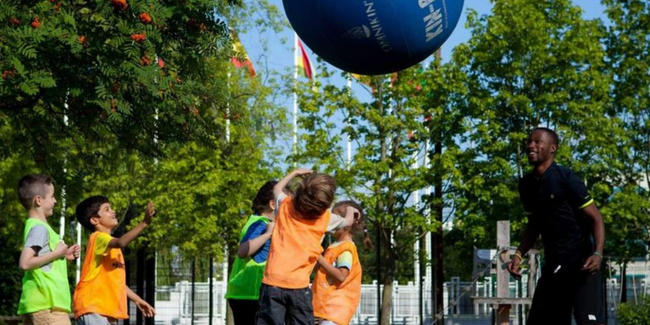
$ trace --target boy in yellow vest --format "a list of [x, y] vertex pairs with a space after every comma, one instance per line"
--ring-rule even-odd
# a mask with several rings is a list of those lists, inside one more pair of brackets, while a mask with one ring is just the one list
[[47, 218], [51, 216], [56, 202], [54, 195], [53, 179], [49, 176], [37, 174], [30, 174], [21, 178], [18, 187], [18, 197], [28, 214], [24, 231], [24, 245], [19, 262], [19, 268], [25, 272], [22, 283], [22, 291], [17, 314], [22, 315], [24, 324], [47, 325], [70, 325], [70, 320], [68, 314], [71, 310], [71, 303], [66, 260], [71, 261], [79, 257], [80, 245], [67, 246], [47, 222]]
[[112, 237], [111, 233], [119, 224], [116, 213], [112, 208], [107, 198], [103, 196], [94, 196], [86, 199], [76, 206], [76, 216], [79, 223], [87, 229], [93, 231], [89, 239], [80, 279], [74, 293], [74, 312], [77, 325], [116, 325], [118, 319], [128, 319], [127, 297], [133, 301], [146, 317], [152, 317], [156, 314], [154, 308], [132, 291], [126, 284], [125, 264], [121, 249], [125, 247], [141, 233], [152, 221], [155, 211], [152, 201], [147, 206], [144, 220], [119, 238]]
[[[352, 225], [354, 221], [354, 214], [359, 212], [354, 207], [345, 207], [345, 218], [329, 212], [336, 189], [336, 182], [331, 176], [323, 174], [315, 174], [309, 169], [298, 169], [285, 176], [274, 188], [278, 208], [269, 255], [260, 292], [260, 305], [256, 325], [263, 325], [303, 325], [314, 325], [312, 301], [312, 292], [309, 286], [310, 275], [322, 251], [321, 241], [325, 232]], [[299, 183], [294, 197], [289, 197], [283, 194], [283, 190], [295, 176], [307, 175]]]
[[335, 230], [334, 235], [337, 241], [328, 247], [323, 256], [318, 256], [318, 270], [312, 286], [314, 315], [320, 320], [319, 325], [348, 325], [354, 315], [359, 304], [361, 292], [362, 268], [360, 264], [356, 246], [353, 240], [353, 233], [364, 229], [363, 224], [364, 216], [361, 208], [355, 201], [343, 201], [336, 204], [332, 210], [335, 213], [343, 213], [348, 206], [356, 208], [359, 212], [355, 217], [354, 225]]

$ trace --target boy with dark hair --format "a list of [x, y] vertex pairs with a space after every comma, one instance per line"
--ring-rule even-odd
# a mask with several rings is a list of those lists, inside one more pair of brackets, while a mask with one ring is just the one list
[[[329, 209], [333, 201], [337, 183], [331, 176], [323, 174], [315, 174], [309, 169], [298, 169], [287, 175], [275, 185], [273, 192], [277, 202], [277, 215], [269, 254], [260, 293], [260, 308], [257, 320], [258, 325], [272, 324], [273, 325], [314, 324], [312, 301], [312, 294], [309, 284], [310, 275], [322, 251], [321, 241], [326, 231], [331, 231], [353, 225], [354, 215], [358, 210], [350, 206], [345, 208], [345, 219], [330, 212]], [[306, 175], [299, 184], [294, 197], [287, 197], [282, 191], [294, 177]]]
[[154, 206], [151, 201], [147, 206], [144, 220], [118, 239], [109, 235], [119, 224], [116, 213], [112, 208], [108, 199], [103, 196], [93, 196], [82, 201], [76, 208], [76, 216], [79, 223], [89, 230], [93, 232], [89, 238], [81, 274], [81, 278], [75, 290], [74, 297], [74, 312], [77, 325], [109, 325], [116, 324], [118, 319], [128, 319], [127, 297], [135, 302], [136, 306], [148, 317], [152, 317], [156, 314], [154, 308], [132, 291], [126, 284], [125, 264], [121, 249], [125, 247], [133, 240], [150, 224], [155, 213]]
[[30, 174], [21, 178], [18, 185], [18, 198], [28, 214], [24, 230], [24, 244], [19, 263], [19, 268], [25, 272], [22, 283], [22, 291], [17, 314], [23, 315], [23, 323], [28, 324], [43, 324], [66, 325], [71, 323], [68, 314], [71, 310], [70, 292], [68, 281], [66, 260], [71, 261], [79, 257], [80, 245], [67, 246], [47, 222], [47, 218], [51, 216], [56, 202], [54, 195], [53, 179], [49, 176], [37, 174]]

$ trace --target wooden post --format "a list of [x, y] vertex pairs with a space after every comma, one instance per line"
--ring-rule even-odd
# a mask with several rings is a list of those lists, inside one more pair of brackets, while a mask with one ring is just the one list
[[[497, 298], [509, 298], [509, 279], [510, 275], [507, 269], [507, 261], [510, 258], [503, 259], [499, 257], [497, 264]], [[499, 253], [500, 257], [504, 255], [500, 253], [506, 248], [506, 257], [509, 257], [507, 251], [507, 250], [510, 245], [510, 225], [509, 221], [497, 221], [497, 246], [500, 251]], [[510, 304], [498, 304], [497, 306], [496, 325], [509, 325]]]
[[532, 249], [529, 253], [529, 266], [528, 289], [528, 297], [532, 298], [533, 297], [536, 286], [537, 270], [537, 252], [533, 250]]

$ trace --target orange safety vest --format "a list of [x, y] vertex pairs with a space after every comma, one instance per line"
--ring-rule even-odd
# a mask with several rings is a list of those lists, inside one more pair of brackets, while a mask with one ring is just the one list
[[79, 283], [75, 289], [73, 302], [75, 319], [85, 314], [94, 313], [117, 319], [128, 319], [125, 264], [122, 252], [120, 248], [107, 248], [106, 255], [96, 255], [95, 251], [96, 237], [102, 233], [96, 231], [90, 236]]
[[293, 209], [293, 201], [292, 197], [286, 197], [281, 203], [277, 216], [266, 266], [262, 283], [280, 288], [291, 289], [308, 288], [310, 276], [318, 257], [323, 251], [321, 242], [330, 220], [330, 211], [328, 210], [317, 219], [304, 219]]
[[352, 266], [350, 272], [344, 281], [339, 284], [337, 280], [327, 281], [330, 277], [324, 268], [320, 267], [312, 284], [313, 298], [312, 302], [315, 316], [325, 319], [340, 325], [347, 325], [354, 315], [359, 304], [361, 295], [362, 268], [360, 264], [356, 247], [352, 241], [346, 241], [335, 247], [326, 249], [324, 256], [328, 263], [333, 264], [337, 257], [345, 251], [351, 251], [353, 258]]

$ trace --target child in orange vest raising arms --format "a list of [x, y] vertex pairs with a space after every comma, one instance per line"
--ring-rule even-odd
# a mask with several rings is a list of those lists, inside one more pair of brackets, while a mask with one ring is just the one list
[[148, 317], [152, 317], [156, 314], [154, 308], [132, 291], [126, 284], [125, 262], [121, 249], [125, 247], [141, 233], [152, 221], [155, 211], [152, 201], [147, 206], [144, 220], [119, 238], [112, 237], [111, 233], [119, 224], [116, 213], [112, 208], [107, 198], [103, 196], [93, 196], [82, 201], [76, 208], [76, 217], [80, 224], [93, 232], [89, 238], [80, 279], [74, 293], [73, 309], [77, 325], [110, 325], [117, 324], [117, 319], [128, 319], [127, 297], [135, 302], [136, 306]]
[[335, 213], [342, 213], [348, 207], [352, 207], [360, 211], [355, 216], [354, 225], [335, 230], [334, 235], [336, 242], [328, 246], [323, 256], [318, 256], [318, 270], [312, 286], [314, 315], [320, 320], [319, 325], [348, 325], [356, 311], [359, 304], [361, 293], [362, 270], [357, 252], [356, 246], [353, 241], [353, 234], [364, 228], [364, 216], [361, 208], [355, 201], [341, 201], [331, 210]]
[[[260, 307], [256, 325], [314, 325], [312, 301], [312, 292], [309, 287], [310, 275], [322, 251], [321, 242], [326, 231], [332, 231], [353, 225], [354, 215], [358, 210], [350, 206], [344, 209], [345, 217], [329, 212], [336, 189], [336, 182], [330, 175], [316, 174], [307, 169], [298, 169], [285, 176], [274, 188], [278, 210], [269, 254], [260, 293]], [[305, 175], [299, 184], [294, 197], [289, 197], [283, 194], [283, 190], [294, 177]]]

